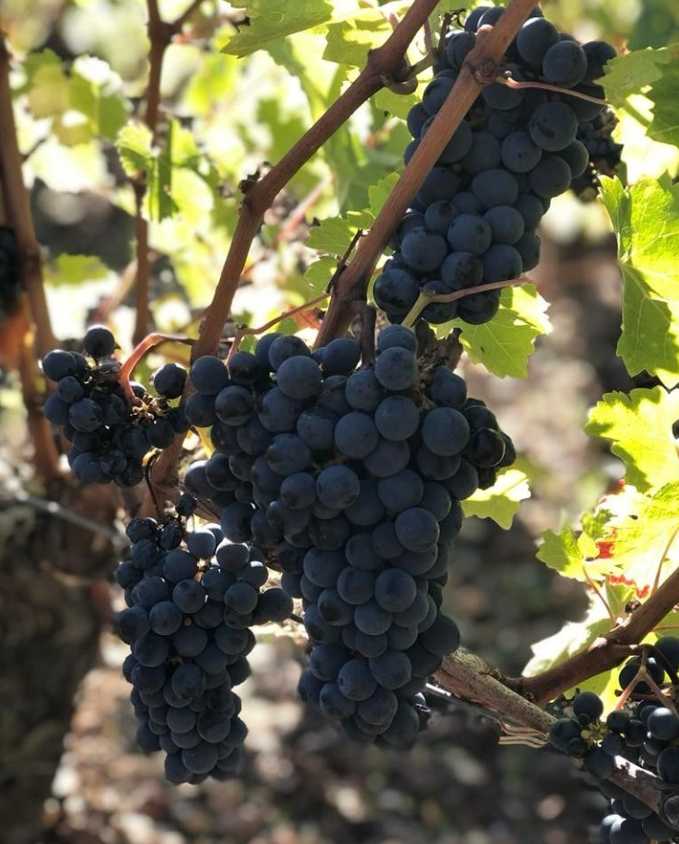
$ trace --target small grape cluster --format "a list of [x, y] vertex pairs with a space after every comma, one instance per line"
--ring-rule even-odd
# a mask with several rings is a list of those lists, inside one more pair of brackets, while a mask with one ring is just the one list
[[[237, 774], [247, 728], [240, 718], [241, 700], [232, 690], [250, 675], [247, 657], [256, 642], [250, 626], [287, 618], [292, 611], [292, 601], [279, 587], [261, 591], [268, 580], [268, 571], [257, 551], [245, 545], [226, 542], [218, 525], [210, 524], [187, 532], [181, 519], [173, 518], [160, 525], [152, 518], [135, 518], [129, 522], [126, 533], [131, 542], [129, 556], [116, 570], [115, 580], [124, 588], [127, 608], [117, 615], [116, 626], [120, 638], [132, 648], [122, 667], [125, 678], [134, 686], [131, 698], [139, 724], [136, 741], [145, 752], [165, 751], [165, 774], [172, 783], [200, 783], [209, 776], [222, 781]], [[178, 505], [180, 512], [190, 512], [196, 502], [188, 496]]]
[[254, 543], [283, 571], [281, 585], [291, 597], [303, 599], [305, 627], [312, 646], [310, 663], [299, 684], [303, 700], [319, 708], [353, 738], [402, 746], [411, 745], [427, 715], [421, 692], [430, 676], [459, 644], [458, 628], [440, 609], [452, 544], [462, 524], [460, 500], [494, 483], [497, 469], [514, 461], [513, 445], [484, 403], [467, 397], [465, 381], [445, 366], [417, 358], [417, 339], [410, 330], [393, 324], [378, 334], [375, 364], [358, 368], [361, 352], [354, 338], [339, 338], [312, 353], [300, 338], [273, 333], [260, 338], [253, 353], [237, 351], [226, 365], [215, 357], [198, 358], [189, 372], [195, 391], [184, 407], [192, 425], [210, 427], [215, 453], [189, 467], [184, 482], [188, 492], [221, 508], [221, 528], [230, 541]]
[[594, 199], [599, 185], [599, 175], [614, 176], [620, 168], [623, 145], [616, 142], [612, 139], [612, 134], [618, 122], [613, 111], [607, 108], [592, 121], [581, 122], [578, 133], [578, 138], [586, 147], [589, 155], [590, 163], [585, 172], [579, 177], [574, 179], [571, 186], [580, 199], [589, 200]]
[[188, 431], [188, 423], [182, 409], [169, 406], [168, 399], [179, 397], [187, 372], [174, 364], [166, 364], [155, 376], [159, 398], [151, 396], [141, 384], [132, 383], [132, 397], [127, 395], [119, 380], [120, 363], [113, 358], [116, 345], [115, 338], [109, 329], [96, 325], [87, 331], [83, 341], [83, 354], [60, 349], [49, 352], [42, 361], [43, 370], [47, 378], [57, 383], [56, 390], [45, 402], [43, 410], [47, 419], [62, 429], [64, 436], [72, 445], [67, 456], [73, 474], [79, 482], [104, 484], [112, 482], [125, 487], [134, 486], [143, 480], [143, 462], [150, 449], [166, 449], [173, 442], [175, 435]]
[[[402, 221], [395, 238], [394, 253], [375, 282], [374, 299], [393, 324], [403, 321], [421, 293], [450, 294], [484, 284], [517, 278], [538, 264], [539, 240], [535, 231], [552, 198], [566, 191], [602, 155], [598, 145], [592, 146], [590, 137], [603, 105], [564, 94], [536, 88], [518, 89], [496, 82], [487, 85], [451, 138]], [[617, 54], [611, 46], [598, 40], [581, 46], [544, 19], [536, 8], [508, 49], [497, 75], [509, 73], [516, 82], [544, 82], [598, 99], [605, 95], [602, 86], [593, 83], [603, 72], [603, 65]], [[422, 102], [412, 108], [406, 121], [413, 138], [405, 153], [406, 164], [424, 137], [451, 90], [470, 51], [475, 47], [477, 29], [495, 24], [503, 12], [503, 7], [479, 6], [468, 15], [463, 31], [453, 31], [443, 42], [435, 77], [424, 92]], [[500, 289], [471, 294], [451, 302], [431, 302], [420, 316], [432, 324], [457, 318], [476, 325], [490, 320], [499, 309]]]
[[[611, 800], [610, 813], [602, 820], [601, 835], [602, 844], [648, 844], [652, 842], [679, 842], [679, 831], [672, 828], [645, 804], [608, 779], [615, 768], [615, 756], [620, 756], [659, 777], [665, 790], [679, 789], [679, 718], [674, 703], [676, 672], [679, 667], [679, 637], [662, 637], [653, 645], [656, 656], [634, 657], [627, 661], [619, 673], [619, 687], [631, 691], [628, 700], [622, 708], [612, 711], [602, 723], [604, 704], [597, 694], [587, 691], [578, 693], [571, 702], [573, 717], [557, 719], [550, 730], [550, 742], [556, 749], [582, 760], [584, 768], [597, 778], [600, 791]], [[659, 701], [645, 677], [650, 677], [665, 698]]]

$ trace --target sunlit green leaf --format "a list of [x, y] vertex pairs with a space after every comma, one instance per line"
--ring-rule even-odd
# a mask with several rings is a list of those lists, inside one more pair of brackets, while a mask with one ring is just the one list
[[669, 387], [679, 383], [679, 261], [679, 185], [672, 184], [668, 177], [657, 180], [646, 180], [625, 189], [617, 179], [602, 178], [602, 200], [610, 216], [619, 241], [618, 255], [623, 275], [623, 332], [617, 349], [630, 373], [634, 375], [644, 370], [655, 373]]
[[460, 320], [455, 320], [437, 327], [436, 335], [445, 338], [456, 325], [462, 328], [461, 341], [473, 362], [483, 364], [489, 371], [500, 377], [506, 376], [523, 378], [527, 376], [528, 359], [533, 352], [535, 338], [550, 331], [551, 327], [546, 311], [548, 305], [537, 292], [534, 286], [529, 284], [518, 287], [507, 288], [502, 291], [500, 310], [492, 320], [481, 325], [471, 325]]
[[612, 441], [611, 451], [625, 462], [627, 480], [642, 491], [679, 479], [679, 458], [677, 443], [672, 434], [672, 425], [679, 417], [679, 395], [676, 391], [668, 392], [661, 387], [649, 389], [635, 389], [628, 395], [621, 392], [607, 393], [590, 413], [589, 420], [585, 429], [588, 434], [605, 438]]
[[521, 501], [530, 497], [530, 492], [526, 475], [521, 471], [514, 469], [508, 469], [499, 473], [496, 483], [490, 488], [483, 490], [478, 490], [469, 498], [462, 502], [462, 506], [465, 516], [476, 516], [480, 518], [490, 518], [503, 528], [508, 529], [511, 525], [514, 517], [519, 511]]

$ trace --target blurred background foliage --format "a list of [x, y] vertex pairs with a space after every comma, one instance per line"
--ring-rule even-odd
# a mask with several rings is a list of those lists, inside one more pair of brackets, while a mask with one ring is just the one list
[[[118, 673], [123, 649], [105, 632], [99, 662], [80, 688], [72, 730], [45, 809], [12, 826], [6, 844], [162, 844], [367, 842], [461, 844], [584, 844], [603, 808], [601, 799], [572, 776], [569, 760], [523, 748], [497, 748], [494, 725], [469, 708], [438, 701], [432, 728], [409, 758], [342, 746], [334, 732], [293, 700], [301, 659], [287, 638], [271, 638], [259, 651], [254, 677], [246, 686], [251, 756], [242, 783], [174, 789], [163, 782], [160, 763], [134, 751], [126, 685]], [[464, 643], [510, 673], [519, 673], [530, 656], [530, 645], [582, 613], [586, 600], [579, 587], [546, 571], [533, 557], [539, 531], [571, 520], [621, 474], [618, 462], [580, 432], [588, 409], [604, 390], [634, 386], [614, 352], [620, 329], [619, 276], [607, 220], [596, 203], [583, 204], [570, 195], [554, 203], [542, 226], [542, 262], [532, 275], [549, 304], [553, 333], [539, 339], [526, 382], [493, 379], [481, 368], [463, 363], [471, 394], [486, 399], [516, 443], [534, 491], [508, 535], [483, 520], [467, 519], [445, 605], [461, 623]], [[127, 351], [134, 323], [134, 196], [114, 144], [124, 126], [139, 127], [148, 70], [144, 0], [0, 0], [0, 17], [16, 59], [13, 80], [26, 177], [44, 259], [50, 306], [59, 339], [80, 338], [88, 320], [107, 320]], [[135, 130], [124, 140], [152, 164], [170, 160], [170, 185], [156, 166], [156, 202], [146, 205], [151, 222], [153, 319], [158, 330], [196, 335], [201, 311], [209, 302], [237, 220], [241, 180], [274, 164], [359, 71], [355, 64], [332, 62], [325, 31], [297, 33], [243, 59], [217, 51], [235, 34], [242, 19], [237, 6], [206, 0], [166, 55], [162, 85], [165, 120], [157, 145]], [[362, 108], [286, 187], [267, 216], [253, 248], [234, 307], [234, 320], [259, 324], [310, 298], [326, 285], [335, 263], [304, 245], [310, 227], [318, 219], [360, 214], [372, 206], [369, 188], [398, 170], [409, 136], [401, 119], [413, 99], [383, 92]], [[679, 39], [679, 5], [673, 0], [550, 0], [542, 5], [548, 17], [582, 41], [604, 36], [621, 50], [663, 46]], [[629, 142], [624, 156], [629, 176], [677, 169], [676, 149], [650, 143], [627, 115], [619, 128]], [[23, 418], [12, 379], [0, 390], [0, 419], [9, 444], [19, 444]], [[105, 623], [119, 596], [98, 584], [87, 593]], [[187, 0], [160, 0], [161, 15], [168, 20], [182, 13]], [[3, 777], [15, 777], [12, 759], [2, 751]], [[366, 14], [379, 14], [382, 3], [365, 3]], [[414, 60], [425, 51], [420, 38], [410, 52]], [[0, 815], [12, 819], [16, 814], [6, 801]], [[177, 212], [162, 211], [169, 196]], [[172, 125], [173, 151], [165, 146]], [[390, 2], [389, 11], [409, 6]]]

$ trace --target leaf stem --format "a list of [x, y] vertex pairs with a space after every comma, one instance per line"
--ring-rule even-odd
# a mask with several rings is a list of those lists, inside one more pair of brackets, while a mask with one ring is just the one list
[[469, 288], [464, 288], [460, 290], [446, 294], [432, 294], [421, 292], [411, 310], [404, 319], [402, 323], [405, 327], [413, 327], [423, 310], [431, 303], [446, 302], [452, 302], [479, 293], [516, 286], [531, 282], [528, 278], [523, 276], [518, 278], [488, 283]]

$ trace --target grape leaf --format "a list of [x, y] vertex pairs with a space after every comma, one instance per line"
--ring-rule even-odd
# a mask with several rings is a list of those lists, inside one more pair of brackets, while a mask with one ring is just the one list
[[637, 50], [611, 60], [605, 65], [605, 76], [598, 81], [605, 87], [607, 100], [615, 107], [626, 108], [628, 96], [640, 92], [649, 85], [660, 79], [663, 74], [663, 66], [671, 61], [671, 54], [667, 48]]
[[105, 278], [109, 274], [109, 270], [97, 255], [81, 255], [61, 254], [44, 265], [45, 281], [55, 286], [63, 285], [80, 284], [84, 282]]
[[618, 255], [623, 277], [623, 330], [617, 349], [631, 375], [635, 375], [644, 370], [655, 373], [669, 388], [679, 383], [679, 268], [676, 257], [679, 252], [679, 185], [673, 185], [667, 175], [657, 180], [645, 180], [625, 189], [618, 179], [602, 178], [602, 201], [609, 214], [619, 241]]
[[389, 18], [389, 13], [398, 14], [409, 4], [396, 2], [383, 5], [378, 8], [365, 10], [359, 14], [328, 26], [327, 45], [323, 57], [326, 61], [331, 61], [339, 64], [360, 67], [364, 66], [369, 50], [379, 47], [391, 33], [392, 27]]
[[447, 337], [454, 326], [462, 328], [461, 341], [473, 362], [482, 364], [491, 372], [500, 377], [526, 377], [528, 359], [534, 350], [534, 339], [541, 334], [550, 332], [551, 326], [546, 313], [547, 304], [532, 284], [519, 287], [507, 288], [502, 291], [500, 310], [492, 320], [481, 325], [471, 325], [458, 319], [436, 327], [436, 337]]
[[577, 537], [573, 530], [566, 527], [558, 534], [550, 530], [543, 532], [543, 541], [536, 555], [538, 559], [563, 576], [586, 582], [593, 580], [600, 580], [615, 568], [607, 559], [593, 559], [599, 557], [599, 550], [593, 539], [584, 531]]
[[248, 17], [247, 25], [240, 25], [237, 33], [231, 37], [226, 45], [221, 48], [223, 52], [243, 57], [266, 46], [271, 41], [327, 23], [332, 20], [338, 7], [357, 9], [359, 4], [353, 0], [297, 0], [293, 4], [287, 0], [250, 0], [237, 4]]
[[679, 84], [679, 44], [674, 44], [665, 49], [670, 57], [670, 61], [662, 67], [662, 75], [652, 83], [650, 89], [644, 93], [653, 102], [653, 118], [647, 133], [655, 140], [659, 142], [679, 146], [679, 105], [676, 94]]
[[346, 218], [341, 217], [331, 218], [322, 221], [319, 226], [314, 226], [310, 231], [306, 241], [307, 246], [330, 254], [340, 256], [344, 253], [359, 229], [370, 226], [373, 221], [369, 214], [349, 213]]
[[672, 434], [672, 425], [679, 417], [679, 392], [668, 392], [659, 386], [651, 389], [633, 389], [629, 395], [619, 392], [607, 393], [591, 412], [584, 432], [613, 441], [611, 451], [626, 464], [626, 480], [642, 491], [679, 479], [679, 459], [677, 443]]
[[615, 494], [605, 497], [599, 506], [608, 512], [605, 537], [597, 545], [606, 548], [606, 553], [621, 574], [615, 579], [635, 587], [639, 597], [646, 597], [654, 587], [657, 579], [660, 583], [679, 567], [679, 545], [673, 542], [679, 530], [679, 480], [645, 494], [627, 483]]
[[[586, 648], [599, 637], [612, 629], [616, 619], [625, 615], [625, 607], [635, 596], [634, 589], [624, 584], [613, 584], [605, 583], [600, 593], [605, 602], [595, 595], [591, 596], [586, 616], [581, 622], [567, 622], [559, 632], [532, 645], [533, 656], [523, 670], [523, 676], [533, 676], [557, 665]], [[598, 676], [603, 689], [610, 672]]]
[[462, 506], [465, 516], [476, 516], [480, 518], [490, 518], [503, 528], [508, 529], [511, 525], [514, 517], [520, 509], [520, 501], [530, 497], [530, 492], [526, 475], [517, 469], [509, 469], [499, 473], [496, 483], [490, 488], [483, 490], [477, 490], [474, 495], [462, 502]]

